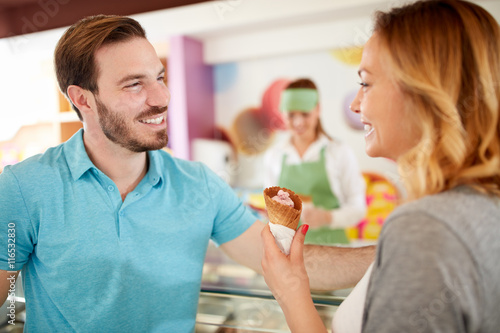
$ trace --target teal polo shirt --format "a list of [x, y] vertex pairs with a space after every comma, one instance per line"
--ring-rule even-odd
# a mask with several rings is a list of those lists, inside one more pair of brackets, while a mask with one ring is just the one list
[[[0, 270], [22, 270], [27, 312], [26, 332], [193, 332], [194, 328], [203, 265], [209, 239], [221, 244], [240, 236], [257, 218], [241, 203], [229, 186], [203, 164], [174, 158], [162, 150], [149, 152], [149, 170], [142, 180], [123, 202], [115, 184], [90, 161], [83, 144], [83, 131], [79, 130], [69, 141], [13, 166], [6, 167], [0, 177], [0, 250]], [[15, 238], [15, 260], [9, 260], [8, 251], [9, 238]]]

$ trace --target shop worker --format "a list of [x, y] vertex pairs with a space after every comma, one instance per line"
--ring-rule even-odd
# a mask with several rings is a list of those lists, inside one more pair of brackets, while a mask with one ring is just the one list
[[267, 172], [266, 186], [277, 185], [291, 189], [302, 196], [304, 203], [302, 215], [302, 222], [308, 224], [310, 228], [305, 242], [319, 244], [348, 243], [344, 228], [353, 226], [365, 216], [366, 209], [365, 184], [354, 154], [349, 146], [337, 139], [332, 139], [323, 129], [320, 119], [320, 111], [319, 94], [315, 83], [309, 79], [303, 78], [290, 83], [282, 93], [280, 107], [285, 114], [285, 122], [289, 131], [284, 139], [279, 141], [266, 155], [265, 160]]
[[60, 89], [70, 100], [84, 126], [67, 142], [11, 167], [6, 167], [0, 177], [0, 284], [3, 300], [7, 297], [11, 276], [21, 269], [26, 300], [26, 316], [25, 331], [30, 332], [193, 332], [204, 260], [209, 239], [215, 241], [223, 251], [238, 262], [260, 271], [261, 249], [260, 231], [264, 225], [237, 199], [230, 187], [202, 164], [174, 158], [161, 149], [167, 145], [167, 108], [171, 96], [164, 82], [165, 70], [139, 23], [130, 18], [114, 16], [96, 16], [84, 19], [69, 28], [58, 42], [55, 52], [55, 68]]

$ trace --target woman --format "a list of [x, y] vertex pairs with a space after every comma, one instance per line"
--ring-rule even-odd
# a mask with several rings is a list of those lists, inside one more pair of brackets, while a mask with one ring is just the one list
[[[380, 236], [374, 263], [337, 311], [333, 323], [333, 332], [499, 332], [500, 285], [499, 281], [500, 241], [500, 27], [488, 12], [473, 3], [457, 0], [418, 1], [377, 15], [373, 35], [365, 46], [359, 71], [361, 87], [351, 106], [352, 111], [360, 113], [366, 128], [366, 151], [370, 156], [394, 158], [411, 200], [396, 209], [386, 221]], [[309, 294], [309, 283], [302, 255], [304, 233], [308, 229], [304, 226], [296, 233], [289, 258], [278, 252], [267, 227], [262, 233], [266, 249], [262, 264], [266, 281], [281, 305], [292, 332], [321, 332], [326, 331], [316, 312]], [[284, 288], [281, 281], [294, 281]]]
[[322, 128], [320, 117], [319, 95], [315, 84], [310, 79], [299, 79], [289, 84], [282, 93], [280, 106], [285, 115], [285, 122], [289, 132], [285, 139], [277, 144], [266, 154], [265, 161], [267, 173], [266, 186], [277, 185], [291, 189], [305, 198], [309, 198], [312, 202], [305, 202], [302, 214], [302, 220], [313, 228], [308, 235], [306, 242], [320, 244], [343, 243], [348, 242], [343, 228], [353, 226], [363, 218], [366, 210], [365, 185], [353, 152], [349, 147], [338, 140], [331, 139]]

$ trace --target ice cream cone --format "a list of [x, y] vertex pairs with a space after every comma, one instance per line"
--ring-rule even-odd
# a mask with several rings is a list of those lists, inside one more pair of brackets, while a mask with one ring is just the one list
[[[296, 230], [300, 219], [302, 208], [302, 202], [298, 195], [294, 192], [288, 189], [276, 186], [272, 187], [264, 189], [264, 197], [268, 216], [271, 223], [282, 225], [294, 230]], [[291, 199], [294, 203], [294, 208], [280, 203], [272, 199], [275, 195], [276, 196], [279, 190], [281, 190], [289, 193]]]

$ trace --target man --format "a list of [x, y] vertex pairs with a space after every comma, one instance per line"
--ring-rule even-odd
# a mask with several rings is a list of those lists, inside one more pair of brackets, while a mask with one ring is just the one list
[[126, 17], [100, 15], [84, 19], [69, 28], [61, 38], [55, 50], [55, 66], [59, 86], [70, 100], [84, 127], [66, 142], [26, 161], [5, 169], [0, 176], [0, 249], [0, 288], [2, 301], [6, 299], [12, 277], [22, 268], [27, 312], [26, 331], [47, 332], [188, 332], [193, 331], [204, 259], [209, 239], [215, 240], [224, 252], [240, 263], [260, 271], [261, 249], [260, 232], [263, 226], [241, 203], [227, 185], [203, 165], [174, 158], [161, 150], [168, 142], [166, 118], [170, 94], [164, 83], [165, 70], [138, 22]]

